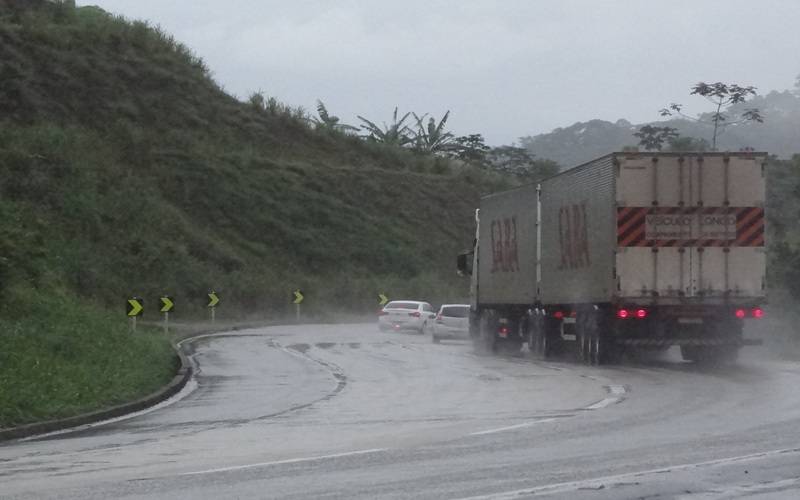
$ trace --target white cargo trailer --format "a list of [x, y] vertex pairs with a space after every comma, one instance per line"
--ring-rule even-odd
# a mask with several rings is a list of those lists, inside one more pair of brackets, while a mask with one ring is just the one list
[[678, 344], [686, 360], [731, 360], [747, 341], [741, 337], [745, 318], [761, 318], [766, 291], [765, 219], [764, 215], [766, 153], [621, 153], [613, 153], [540, 182], [482, 198], [471, 269], [467, 270], [465, 255], [459, 259], [461, 270], [472, 271], [472, 335], [479, 346], [493, 348], [500, 341], [513, 344], [527, 342], [531, 349], [546, 357], [552, 350], [572, 345], [580, 360], [592, 363], [613, 362], [628, 347], [659, 349]]

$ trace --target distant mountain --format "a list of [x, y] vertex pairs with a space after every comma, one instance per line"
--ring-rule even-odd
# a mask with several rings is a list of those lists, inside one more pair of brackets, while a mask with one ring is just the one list
[[[759, 151], [766, 151], [782, 158], [790, 158], [793, 154], [800, 153], [800, 91], [774, 91], [764, 96], [758, 96], [744, 104], [728, 110], [735, 113], [743, 108], [758, 108], [764, 116], [764, 123], [748, 123], [727, 127], [718, 138], [718, 150], [737, 151], [745, 147], [751, 147]], [[520, 144], [539, 158], [554, 160], [564, 167], [574, 166], [627, 146], [636, 146], [639, 140], [632, 135], [644, 124], [632, 124], [623, 118], [614, 123], [596, 119], [585, 122], [579, 122], [565, 128], [558, 128], [549, 133], [520, 138]], [[680, 135], [711, 140], [712, 127], [684, 119], [650, 122], [659, 126], [669, 126], [677, 128]]]

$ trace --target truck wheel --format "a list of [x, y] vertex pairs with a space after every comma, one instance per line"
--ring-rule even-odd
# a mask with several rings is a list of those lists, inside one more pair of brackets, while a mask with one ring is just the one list
[[698, 346], [682, 345], [681, 344], [680, 349], [682, 358], [686, 361], [697, 361], [699, 358]]
[[493, 315], [490, 314], [484, 311], [480, 314], [479, 321], [479, 327], [478, 336], [473, 339], [473, 344], [477, 353], [482, 354], [487, 354], [495, 352], [496, 348], [496, 339], [495, 337], [496, 327]]
[[596, 329], [592, 327], [593, 322], [591, 313], [585, 310], [578, 310], [575, 327], [576, 333], [576, 352], [577, 360], [585, 364], [595, 364], [596, 354], [596, 341], [594, 333]]
[[530, 316], [528, 323], [528, 335], [531, 352], [539, 359], [547, 359], [550, 353], [548, 337], [545, 326], [545, 320], [538, 312]]

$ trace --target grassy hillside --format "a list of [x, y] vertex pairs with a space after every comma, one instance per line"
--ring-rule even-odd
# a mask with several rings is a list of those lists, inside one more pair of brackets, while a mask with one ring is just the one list
[[465, 285], [453, 272], [453, 256], [471, 241], [472, 215], [479, 193], [496, 189], [498, 181], [479, 171], [461, 170], [448, 163], [350, 137], [314, 130], [285, 108], [258, 108], [230, 97], [212, 80], [201, 60], [166, 34], [141, 23], [114, 18], [98, 9], [55, 6], [6, 14], [0, 20], [0, 202], [3, 259], [0, 273], [18, 280], [60, 287], [109, 307], [120, 308], [125, 296], [137, 293], [152, 302], [162, 293], [174, 294], [180, 306], [201, 306], [207, 289], [216, 289], [224, 299], [220, 313], [282, 311], [287, 306], [289, 290], [298, 286], [306, 291], [309, 311], [316, 307], [373, 310], [376, 292], [441, 300], [465, 294]]
[[394, 297], [421, 297], [436, 302], [465, 297], [468, 285], [454, 274], [454, 255], [472, 242], [473, 211], [480, 194], [505, 186], [503, 180], [486, 172], [312, 127], [296, 111], [271, 100], [262, 105], [239, 102], [216, 85], [200, 58], [166, 34], [143, 23], [112, 17], [101, 10], [43, 1], [0, 0], [0, 341], [0, 427], [70, 415], [142, 396], [170, 379], [176, 364], [167, 338], [157, 332], [128, 333], [124, 312], [125, 299], [133, 294], [145, 298], [145, 319], [158, 319], [157, 298], [165, 292], [176, 298], [176, 320], [204, 319], [206, 293], [213, 288], [223, 298], [217, 317], [238, 318], [254, 315], [278, 319], [291, 310], [290, 291], [298, 286], [306, 293], [305, 314], [319, 317], [332, 312], [362, 313], [375, 311], [379, 291]]

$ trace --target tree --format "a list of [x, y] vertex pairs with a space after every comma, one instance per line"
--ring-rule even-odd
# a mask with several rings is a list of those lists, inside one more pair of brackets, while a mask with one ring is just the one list
[[407, 113], [398, 120], [398, 108], [396, 107], [393, 114], [393, 121], [389, 126], [384, 123], [382, 128], [373, 122], [359, 115], [357, 116], [362, 122], [361, 128], [369, 133], [365, 137], [373, 141], [389, 145], [400, 146], [405, 146], [413, 141], [413, 132], [404, 123], [411, 113]]
[[756, 95], [756, 87], [750, 86], [741, 86], [737, 84], [725, 84], [721, 82], [711, 83], [700, 82], [692, 86], [690, 95], [698, 95], [704, 97], [716, 107], [710, 114], [702, 115], [698, 118], [687, 115], [682, 112], [683, 105], [678, 103], [672, 103], [666, 108], [660, 110], [661, 116], [667, 117], [676, 114], [688, 119], [701, 123], [713, 125], [713, 132], [711, 146], [712, 150], [716, 150], [716, 140], [719, 132], [728, 126], [751, 121], [763, 123], [763, 117], [757, 108], [744, 108], [736, 119], [730, 120], [730, 116], [723, 112], [723, 108], [745, 102], [747, 98]]
[[449, 155], [454, 158], [467, 162], [483, 166], [487, 166], [487, 155], [491, 148], [485, 144], [484, 137], [480, 134], [472, 134], [470, 135], [457, 137], [453, 140], [453, 144], [449, 151]]
[[414, 137], [414, 148], [419, 152], [431, 154], [441, 154], [445, 153], [452, 148], [455, 138], [452, 133], [443, 131], [449, 115], [449, 111], [447, 111], [438, 124], [433, 117], [428, 118], [427, 126], [422, 122], [426, 116], [418, 117], [416, 113], [412, 113], [417, 125], [417, 130]]
[[670, 127], [661, 127], [650, 125], [644, 125], [635, 133], [633, 135], [640, 139], [639, 145], [649, 151], [655, 150], [657, 151], [661, 151], [664, 143], [669, 141], [671, 139], [676, 139], [679, 135], [676, 128]]
[[358, 128], [347, 124], [340, 123], [340, 118], [329, 113], [325, 105], [321, 100], [317, 100], [317, 108], [318, 118], [314, 116], [311, 120], [317, 130], [337, 131], [346, 133], [359, 130]]
[[552, 160], [542, 159], [538, 159], [525, 148], [509, 145], [511, 146], [501, 146], [491, 149], [487, 156], [489, 162], [493, 168], [499, 171], [513, 175], [522, 181], [527, 182], [535, 182], [558, 173], [560, 169], [558, 164]]
[[701, 138], [697, 138], [686, 136], [681, 136], [673, 138], [667, 140], [668, 145], [667, 150], [671, 152], [702, 152], [709, 151], [711, 147], [707, 140]]

